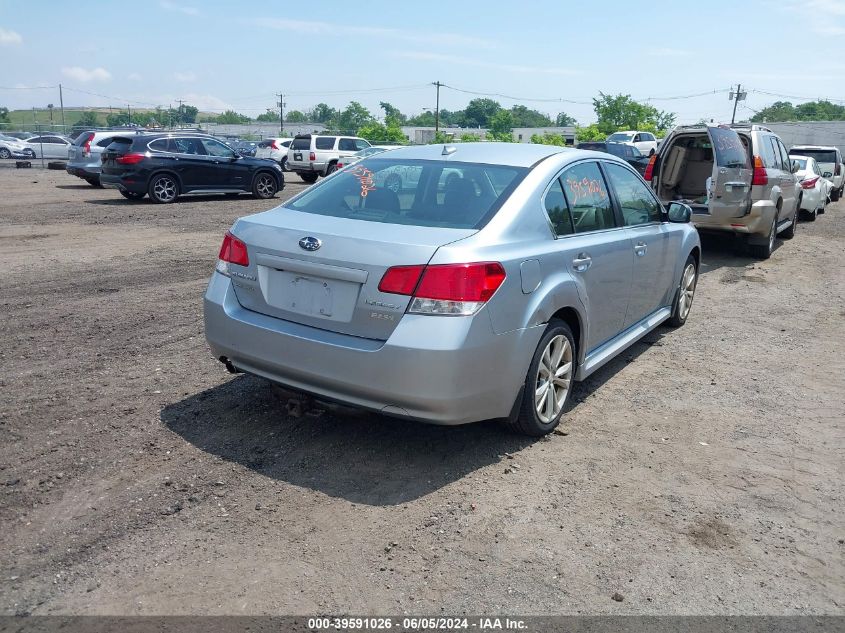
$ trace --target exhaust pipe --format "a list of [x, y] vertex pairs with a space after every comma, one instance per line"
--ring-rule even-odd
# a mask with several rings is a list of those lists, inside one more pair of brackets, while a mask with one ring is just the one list
[[229, 373], [233, 374], [237, 374], [242, 373], [241, 370], [237, 369], [227, 357], [221, 356], [219, 359], [220, 362], [224, 364]]

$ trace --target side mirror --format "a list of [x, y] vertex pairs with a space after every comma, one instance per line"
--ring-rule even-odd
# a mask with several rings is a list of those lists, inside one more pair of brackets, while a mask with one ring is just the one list
[[800, 169], [800, 165], [797, 160], [792, 160], [791, 165], [791, 171], [792, 173], [796, 173]]
[[689, 223], [692, 215], [692, 210], [689, 205], [679, 202], [672, 202], [669, 204], [667, 216], [669, 222], [678, 223]]
[[833, 176], [832, 172], [827, 171], [829, 172], [823, 172], [823, 177], [828, 178], [832, 177]]

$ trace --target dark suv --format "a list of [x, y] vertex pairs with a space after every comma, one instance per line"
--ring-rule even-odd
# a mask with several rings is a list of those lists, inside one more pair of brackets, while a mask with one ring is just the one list
[[195, 133], [158, 133], [115, 137], [102, 154], [101, 184], [105, 187], [118, 189], [127, 199], [138, 200], [148, 194], [154, 203], [171, 203], [181, 194], [194, 193], [224, 193], [231, 196], [245, 191], [263, 199], [271, 198], [284, 187], [284, 177], [280, 166], [272, 161], [241, 156], [230, 147], [214, 137]]

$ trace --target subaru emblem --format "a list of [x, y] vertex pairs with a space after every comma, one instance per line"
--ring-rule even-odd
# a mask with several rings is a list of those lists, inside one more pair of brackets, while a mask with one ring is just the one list
[[321, 240], [314, 237], [309, 236], [303, 238], [299, 240], [299, 246], [304, 250], [312, 252], [318, 250], [321, 246]]

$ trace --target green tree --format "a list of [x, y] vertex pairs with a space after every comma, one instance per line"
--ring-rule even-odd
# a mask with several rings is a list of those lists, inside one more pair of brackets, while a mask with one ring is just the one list
[[308, 120], [305, 113], [298, 110], [291, 110], [286, 114], [285, 119], [287, 122], [294, 123], [303, 123]]
[[73, 137], [84, 131], [98, 127], [101, 125], [97, 113], [92, 111], [84, 111], [77, 121], [71, 129], [70, 134]]
[[250, 122], [252, 120], [247, 116], [243, 115], [232, 110], [226, 110], [221, 115], [217, 116], [216, 121], [219, 124], [245, 124]]
[[598, 124], [595, 123], [584, 127], [576, 125], [575, 136], [576, 134], [576, 142], [599, 141], [604, 141], [608, 135], [607, 133], [602, 130]]
[[0, 107], [0, 123], [7, 123], [5, 124], [11, 123], [9, 116], [9, 109], [5, 107]]
[[407, 123], [412, 126], [429, 127], [433, 127], [435, 124], [435, 113], [431, 111], [425, 111], [417, 115], [408, 118]]
[[793, 106], [791, 102], [778, 101], [764, 108], [751, 117], [751, 122], [811, 121], [824, 121], [845, 120], [845, 106], [837, 105], [825, 100], [818, 100]]
[[606, 136], [614, 132], [625, 129], [640, 130], [646, 130], [661, 134], [673, 125], [676, 116], [672, 113], [660, 111], [650, 105], [636, 102], [628, 95], [607, 95], [600, 92], [599, 97], [593, 99], [593, 105], [598, 119], [597, 126]]
[[465, 125], [472, 126], [489, 127], [490, 119], [498, 112], [502, 109], [500, 103], [488, 98], [477, 98], [470, 101], [464, 111]]
[[549, 133], [541, 134], [533, 134], [530, 139], [531, 143], [541, 144], [545, 145], [562, 146], [566, 146], [566, 141], [565, 137], [559, 134]]
[[488, 131], [487, 138], [491, 140], [513, 142], [513, 137], [512, 131], [513, 127], [513, 116], [510, 111], [504, 110], [499, 110], [492, 115], [488, 121]]
[[182, 108], [182, 114], [181, 119], [183, 123], [195, 123], [199, 112], [198, 108], [183, 103]]
[[481, 137], [477, 134], [469, 133], [465, 133], [460, 136], [460, 142], [476, 142], [481, 140]]
[[385, 125], [374, 121], [365, 124], [357, 130], [357, 135], [372, 142], [408, 143], [408, 140], [398, 125]]
[[575, 126], [576, 124], [576, 120], [565, 112], [562, 112], [557, 115], [555, 122], [555, 126], [562, 127]]
[[407, 120], [406, 116], [400, 112], [398, 108], [387, 102], [380, 102], [380, 106], [385, 114], [385, 123], [389, 125], [393, 123], [400, 126], [406, 124]]
[[364, 106], [357, 102], [353, 101], [332, 121], [332, 127], [338, 131], [347, 132], [355, 132], [360, 128], [374, 121], [374, 117]]
[[319, 103], [311, 109], [311, 110], [307, 115], [308, 120], [317, 123], [327, 124], [334, 120], [338, 115], [338, 111], [324, 103]]
[[265, 113], [260, 114], [256, 117], [256, 121], [261, 122], [279, 122], [281, 117], [278, 111], [273, 109], [267, 109]]
[[523, 105], [515, 105], [510, 110], [513, 120], [513, 127], [547, 127], [553, 124], [552, 120], [546, 115], [536, 110], [530, 109]]

